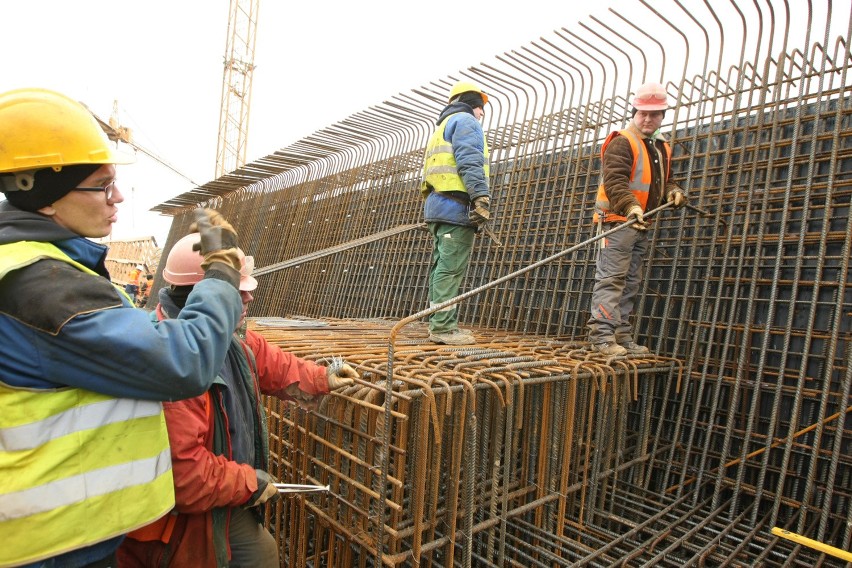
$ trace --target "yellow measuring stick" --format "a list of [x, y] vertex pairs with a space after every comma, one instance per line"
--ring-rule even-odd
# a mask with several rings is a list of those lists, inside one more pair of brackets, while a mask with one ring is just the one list
[[847, 561], [852, 561], [852, 553], [788, 531], [777, 527], [773, 527], [770, 532], [777, 536], [808, 547], [841, 559]]

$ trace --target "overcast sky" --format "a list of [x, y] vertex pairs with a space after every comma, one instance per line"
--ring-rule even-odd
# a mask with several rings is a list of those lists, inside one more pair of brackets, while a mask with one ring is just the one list
[[[489, 60], [587, 16], [582, 3], [550, 0], [504, 0], [434, 3], [393, 0], [317, 0], [306, 2], [260, 0], [248, 145], [248, 161], [260, 158], [387, 98]], [[117, 100], [120, 123], [132, 129], [135, 141], [153, 151], [198, 185], [214, 178], [229, 0], [3, 0], [0, 4], [0, 45], [4, 58], [0, 91], [31, 86], [55, 89], [83, 102], [100, 117], [108, 119]], [[126, 196], [112, 237], [129, 238], [152, 235], [163, 246], [171, 220], [146, 210], [195, 186], [144, 155], [133, 165], [119, 168], [119, 183]], [[612, 0], [597, 0], [593, 9], [598, 11]]]
[[[0, 49], [4, 56], [0, 91], [29, 86], [55, 89], [85, 103], [99, 118], [108, 119], [117, 100], [119, 123], [132, 129], [135, 141], [173, 165], [183, 176], [142, 155], [134, 165], [119, 167], [119, 184], [126, 197], [113, 233], [114, 239], [154, 236], [162, 247], [172, 219], [148, 212], [151, 207], [214, 179], [229, 0], [0, 0]], [[659, 21], [637, 0], [595, 0], [591, 2], [561, 0], [503, 0], [433, 3], [398, 0], [314, 0], [308, 1], [260, 0], [247, 153], [249, 162], [272, 153], [372, 105], [479, 64], [523, 46], [558, 29], [589, 21], [588, 14], [603, 16], [611, 5], [638, 26]], [[715, 0], [726, 32], [724, 47], [735, 55], [758, 36], [740, 30], [730, 2]], [[776, 27], [776, 35], [788, 32], [795, 47], [807, 31], [807, 3], [797, 0], [790, 3], [792, 28]], [[817, 36], [821, 37], [826, 7], [831, 4], [844, 34], [849, 20], [849, 0], [829, 4], [824, 0], [812, 2]], [[699, 47], [705, 40], [693, 22], [681, 21], [685, 37]], [[650, 0], [669, 17], [677, 16], [676, 1]], [[703, 0], [679, 0], [690, 12], [707, 14]], [[666, 57], [682, 56], [682, 43]], [[784, 3], [773, 0], [780, 19]], [[752, 1], [745, 10], [754, 18]]]

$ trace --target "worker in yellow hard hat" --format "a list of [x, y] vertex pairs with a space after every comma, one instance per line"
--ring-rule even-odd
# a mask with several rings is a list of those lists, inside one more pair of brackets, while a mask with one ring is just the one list
[[89, 239], [109, 235], [123, 196], [116, 179], [116, 165], [130, 161], [116, 151], [90, 112], [81, 104], [61, 94], [43, 89], [20, 89], [0, 94], [0, 187], [7, 200], [0, 202], [0, 342], [5, 347], [0, 362], [0, 531], [0, 566], [115, 566], [115, 553], [125, 533], [165, 515], [175, 504], [167, 429], [160, 401], [181, 399], [205, 393], [223, 364], [243, 306], [237, 288], [240, 278], [235, 231], [221, 216], [201, 211], [196, 217], [206, 273], [189, 297], [182, 317], [155, 327], [120, 287], [112, 283], [104, 265], [108, 248]]
[[[467, 268], [476, 232], [490, 219], [489, 149], [481, 124], [489, 97], [474, 83], [462, 81], [451, 87], [447, 105], [439, 114], [436, 129], [428, 141], [425, 154], [421, 190], [424, 201], [424, 217], [433, 239], [432, 264], [429, 279], [429, 297], [430, 307], [436, 306], [458, 295], [462, 280]], [[430, 341], [441, 344], [463, 345], [476, 343], [470, 331], [459, 328], [457, 306], [453, 305], [432, 314], [429, 323]]]
[[[120, 568], [146, 568], [152, 566], [215, 568], [222, 566], [277, 568], [280, 564], [275, 538], [261, 525], [264, 510], [260, 506], [279, 495], [269, 472], [267, 416], [259, 397], [262, 393], [315, 409], [324, 394], [352, 385], [359, 374], [341, 359], [326, 366], [297, 357], [266, 341], [261, 335], [242, 325], [236, 331], [225, 363], [218, 373], [218, 379], [205, 394], [194, 398], [164, 404], [171, 448], [175, 485], [175, 510], [154, 523], [129, 534], [119, 549], [118, 558]], [[204, 279], [203, 258], [197, 251], [198, 235], [190, 234], [180, 240], [170, 249], [162, 275], [168, 286], [161, 289], [155, 311], [158, 321], [172, 320], [180, 316], [193, 289]], [[252, 275], [253, 259], [238, 249], [241, 265], [240, 292], [244, 318], [258, 283]], [[216, 428], [215, 424], [228, 424], [228, 428]]]
[[609, 135], [601, 147], [601, 177], [595, 205], [594, 221], [603, 232], [629, 220], [634, 222], [632, 226], [614, 232], [604, 239], [598, 253], [595, 283], [591, 300], [591, 316], [588, 322], [590, 344], [593, 352], [608, 356], [641, 355], [649, 352], [648, 348], [636, 342], [630, 319], [642, 278], [644, 259], [649, 246], [648, 224], [643, 216], [645, 211], [656, 208], [665, 200], [680, 208], [686, 203], [686, 197], [681, 189], [671, 181], [671, 146], [659, 131], [669, 104], [663, 84], [650, 82], [640, 85], [632, 99], [631, 119], [627, 127]]

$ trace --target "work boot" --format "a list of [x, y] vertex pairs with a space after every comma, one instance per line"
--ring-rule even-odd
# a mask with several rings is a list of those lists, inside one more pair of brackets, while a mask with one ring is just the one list
[[634, 355], [641, 354], [648, 354], [649, 350], [647, 347], [640, 345], [635, 342], [631, 340], [618, 344], [626, 350], [628, 354]]
[[450, 331], [441, 333], [430, 333], [429, 340], [434, 343], [452, 345], [471, 345], [476, 343], [476, 340], [468, 330], [455, 329]]
[[627, 349], [614, 342], [605, 342], [601, 343], [592, 344], [592, 351], [607, 356], [622, 356], [627, 354]]

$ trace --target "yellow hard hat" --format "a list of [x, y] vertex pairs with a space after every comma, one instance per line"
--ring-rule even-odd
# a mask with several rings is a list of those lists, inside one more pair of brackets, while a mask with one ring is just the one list
[[640, 86], [635, 95], [632, 102], [633, 107], [639, 110], [651, 111], [664, 110], [668, 109], [667, 96], [664, 85], [654, 82], [649, 82]]
[[480, 87], [473, 83], [469, 82], [460, 81], [453, 86], [450, 92], [448, 102], [452, 102], [458, 96], [466, 92], [474, 92], [480, 94], [483, 100], [483, 104], [488, 104], [488, 96], [482, 91]]
[[11, 90], [0, 95], [0, 174], [53, 167], [57, 169], [69, 165], [92, 164], [126, 164], [135, 161], [132, 156], [115, 150], [105, 133], [89, 110], [80, 103], [62, 94], [49, 90], [37, 88]]

